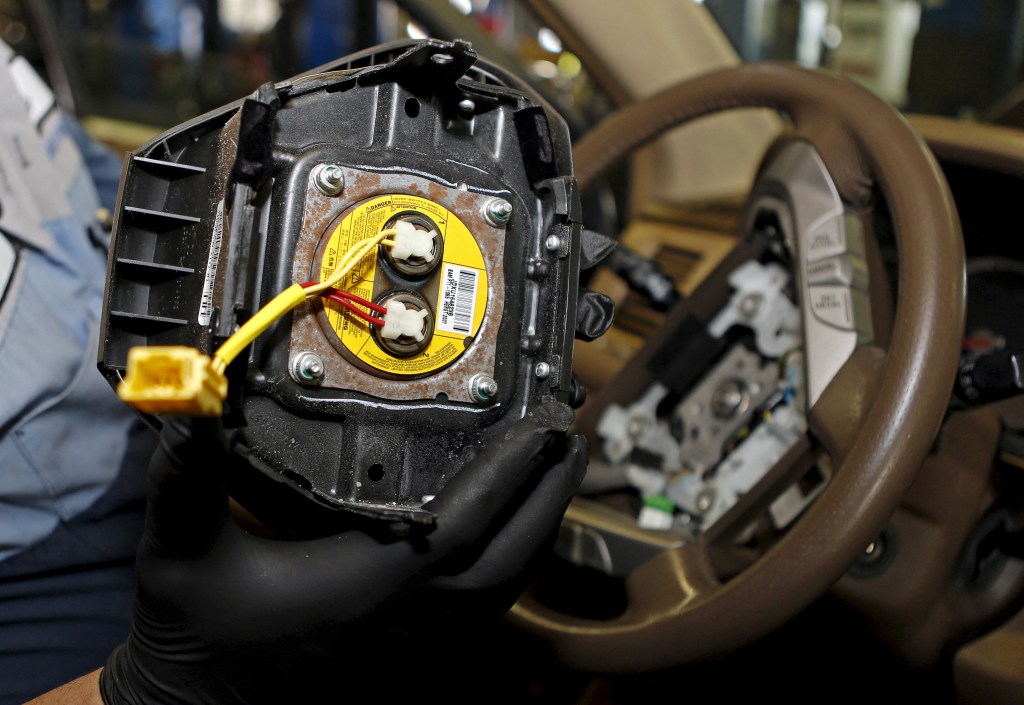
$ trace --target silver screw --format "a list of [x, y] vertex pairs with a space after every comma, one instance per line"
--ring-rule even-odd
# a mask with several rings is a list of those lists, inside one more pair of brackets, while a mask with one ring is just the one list
[[450, 64], [453, 60], [452, 56], [447, 54], [439, 53], [431, 56], [431, 61], [438, 65], [446, 65]]
[[883, 534], [873, 541], [867, 546], [862, 554], [857, 561], [863, 565], [871, 565], [876, 563], [881, 560], [886, 550], [886, 541]]
[[340, 166], [333, 164], [321, 164], [317, 169], [314, 180], [317, 187], [324, 194], [330, 196], [336, 196], [341, 193], [344, 188], [344, 172]]
[[753, 293], [745, 296], [739, 303], [738, 308], [741, 315], [747, 319], [753, 319], [760, 311], [764, 303], [764, 296], [757, 293]]
[[290, 372], [293, 379], [297, 382], [304, 384], [314, 384], [319, 382], [323, 377], [325, 373], [325, 366], [323, 360], [315, 353], [306, 351], [299, 354], [292, 359], [290, 366]]
[[632, 438], [637, 439], [650, 427], [651, 420], [646, 417], [635, 417], [629, 421], [627, 428], [627, 432]]
[[538, 362], [535, 366], [535, 374], [538, 379], [546, 379], [549, 375], [551, 371], [551, 367], [549, 363], [541, 361], [543, 362]]
[[562, 241], [560, 237], [556, 235], [551, 235], [546, 238], [545, 242], [545, 246], [547, 250], [554, 252], [560, 251], [562, 245]]
[[489, 402], [494, 399], [498, 392], [498, 383], [491, 377], [481, 373], [473, 376], [469, 381], [469, 394], [471, 399], [478, 404], [484, 404]]
[[458, 103], [458, 107], [464, 112], [473, 112], [475, 109], [475, 102], [469, 99], [463, 99]]
[[714, 493], [710, 490], [702, 490], [695, 496], [695, 504], [698, 511], [702, 514], [706, 512], [712, 507], [714, 500]]
[[495, 198], [487, 202], [483, 208], [483, 215], [486, 221], [491, 225], [495, 227], [503, 227], [508, 223], [513, 209], [511, 203], [503, 199]]

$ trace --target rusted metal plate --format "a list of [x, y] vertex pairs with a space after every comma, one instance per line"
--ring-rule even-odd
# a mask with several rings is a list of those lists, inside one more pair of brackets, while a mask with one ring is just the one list
[[452, 188], [412, 174], [374, 172], [345, 167], [345, 188], [338, 197], [325, 196], [314, 184], [312, 169], [308, 180], [302, 228], [297, 244], [291, 280], [302, 283], [318, 276], [320, 244], [349, 211], [365, 199], [390, 194], [411, 194], [433, 201], [452, 212], [473, 233], [483, 257], [488, 280], [487, 309], [475, 339], [455, 361], [439, 371], [416, 378], [401, 378], [376, 370], [366, 369], [346, 351], [329, 325], [323, 320], [322, 307], [318, 302], [308, 302], [295, 309], [290, 342], [290, 357], [306, 351], [317, 353], [325, 361], [325, 374], [318, 386], [350, 390], [389, 400], [414, 400], [433, 399], [442, 394], [452, 401], [471, 402], [468, 381], [476, 374], [494, 375], [498, 331], [504, 310], [505, 281], [503, 264], [506, 227], [494, 227], [483, 217], [483, 205], [495, 195], [475, 193], [462, 186]]

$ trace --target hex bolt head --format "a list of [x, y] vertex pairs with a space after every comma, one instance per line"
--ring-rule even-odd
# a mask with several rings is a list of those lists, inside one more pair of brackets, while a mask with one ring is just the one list
[[481, 373], [473, 376], [469, 381], [469, 394], [471, 399], [478, 404], [485, 404], [491, 402], [496, 396], [498, 392], [498, 383], [491, 377]]
[[696, 509], [702, 514], [703, 514], [710, 510], [715, 500], [715, 495], [713, 491], [709, 489], [699, 491], [695, 498]]
[[557, 252], [561, 250], [562, 244], [562, 240], [559, 236], [555, 235], [551, 235], [546, 238], [545, 242], [545, 246], [547, 250], [553, 252]]
[[306, 351], [298, 354], [292, 359], [289, 367], [292, 378], [297, 382], [301, 384], [317, 384], [323, 379], [325, 372], [325, 366], [321, 357], [315, 353]]
[[344, 172], [341, 167], [335, 164], [321, 164], [316, 169], [314, 180], [317, 187], [321, 192], [328, 196], [336, 196], [342, 192], [344, 188]]
[[551, 371], [551, 367], [549, 363], [541, 361], [536, 364], [534, 369], [535, 375], [538, 379], [546, 379], [550, 375]]
[[483, 211], [483, 215], [486, 221], [491, 225], [495, 227], [505, 227], [509, 221], [513, 209], [511, 203], [503, 199], [497, 198], [490, 200], [484, 204]]

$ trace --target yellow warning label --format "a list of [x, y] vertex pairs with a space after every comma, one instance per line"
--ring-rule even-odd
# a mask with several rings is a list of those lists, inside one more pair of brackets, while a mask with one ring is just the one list
[[[330, 276], [341, 258], [362, 241], [379, 233], [391, 219], [400, 214], [424, 217], [436, 225], [443, 241], [442, 259], [437, 268], [429, 274], [419, 292], [430, 302], [435, 323], [431, 340], [426, 349], [411, 357], [397, 358], [377, 345], [370, 332], [370, 324], [339, 304], [325, 300], [325, 310], [330, 325], [346, 349], [365, 364], [387, 373], [399, 375], [419, 375], [441, 369], [454, 361], [465, 351], [466, 339], [475, 337], [484, 318], [487, 306], [487, 276], [482, 253], [473, 235], [455, 215], [435, 202], [414, 195], [394, 194], [369, 199], [359, 204], [341, 221], [322, 248], [320, 281]], [[375, 248], [360, 261], [338, 287], [368, 300], [387, 292], [388, 283], [380, 274], [379, 249]]]

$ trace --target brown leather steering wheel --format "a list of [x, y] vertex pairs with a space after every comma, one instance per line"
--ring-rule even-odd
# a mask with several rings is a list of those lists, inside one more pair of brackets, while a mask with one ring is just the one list
[[[627, 673], [670, 667], [726, 652], [763, 635], [789, 619], [829, 588], [880, 533], [927, 455], [945, 413], [960, 353], [964, 311], [964, 254], [959, 222], [944, 176], [922, 140], [896, 111], [867, 91], [836, 75], [779, 64], [760, 64], [724, 70], [683, 83], [616, 113], [590, 133], [575, 148], [576, 174], [584, 190], [615, 163], [668, 130], [705, 115], [738, 108], [774, 108], [791, 122], [793, 138], [809, 142], [821, 157], [843, 200], [855, 209], [866, 206], [879, 189], [889, 207], [899, 249], [899, 293], [889, 350], [873, 346], [859, 348], [834, 378], [808, 416], [812, 434], [832, 456], [837, 471], [823, 493], [780, 541], [737, 577], [722, 583], [713, 570], [704, 540], [665, 549], [632, 572], [626, 580], [628, 607], [622, 615], [609, 621], [586, 620], [553, 611], [525, 594], [509, 614], [513, 624], [538, 637], [563, 664], [590, 671]], [[621, 522], [623, 531], [636, 520], [625, 516], [601, 520]]]

